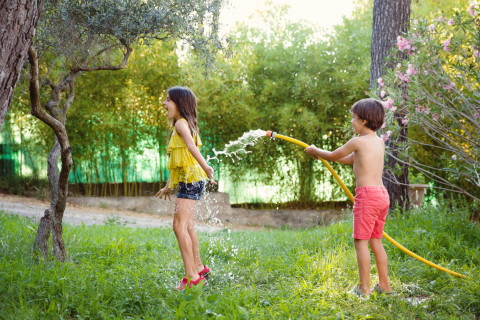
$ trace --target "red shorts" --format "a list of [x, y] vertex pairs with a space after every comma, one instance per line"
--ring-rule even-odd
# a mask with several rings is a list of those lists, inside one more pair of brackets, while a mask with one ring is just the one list
[[383, 230], [390, 202], [389, 200], [389, 196], [385, 187], [369, 186], [364, 187], [355, 188], [355, 194], [353, 210], [353, 230], [353, 238], [357, 239], [366, 240], [373, 238], [382, 238]]

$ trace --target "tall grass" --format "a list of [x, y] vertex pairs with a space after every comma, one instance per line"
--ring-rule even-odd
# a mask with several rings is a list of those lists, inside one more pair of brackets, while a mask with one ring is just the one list
[[[456, 206], [421, 209], [389, 218], [385, 231], [398, 241], [418, 254], [443, 266], [469, 276], [471, 280], [461, 280], [416, 261], [386, 242], [392, 286], [400, 294], [396, 297], [372, 296], [367, 300], [359, 300], [347, 292], [357, 282], [357, 269], [351, 236], [352, 226], [351, 220], [340, 221], [332, 226], [308, 230], [222, 231], [200, 234], [201, 250], [204, 262], [214, 270], [207, 287], [190, 289], [180, 293], [172, 289], [182, 277], [183, 265], [173, 232], [166, 229], [136, 229], [113, 225], [97, 226], [65, 226], [64, 231], [68, 261], [62, 264], [54, 260], [35, 261], [32, 254], [36, 225], [31, 221], [4, 213], [0, 215], [0, 319], [249, 319], [253, 318], [298, 319], [474, 319], [480, 317], [480, 229], [466, 220], [469, 210]], [[377, 279], [374, 265], [372, 265], [372, 286]]]

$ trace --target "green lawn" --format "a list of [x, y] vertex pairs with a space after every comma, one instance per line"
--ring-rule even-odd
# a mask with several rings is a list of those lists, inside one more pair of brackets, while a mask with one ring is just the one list
[[[408, 215], [389, 218], [385, 231], [402, 244], [423, 257], [452, 270], [468, 275], [473, 280], [461, 280], [420, 263], [385, 242], [390, 264], [390, 275], [393, 288], [400, 293], [397, 297], [372, 296], [367, 300], [359, 300], [346, 292], [356, 284], [357, 272], [352, 236], [352, 220], [342, 221], [328, 227], [307, 230], [223, 231], [199, 234], [204, 261], [214, 270], [208, 286], [179, 293], [172, 289], [182, 277], [183, 265], [173, 232], [166, 229], [134, 229], [115, 225], [97, 226], [64, 226], [68, 262], [62, 264], [54, 260], [35, 262], [32, 257], [32, 248], [37, 225], [28, 220], [0, 213], [0, 319], [123, 319], [128, 318], [155, 319], [243, 319], [262, 318], [289, 319], [478, 319], [480, 313], [480, 228], [467, 221], [467, 209], [437, 207], [415, 211]], [[372, 286], [376, 279], [376, 267], [372, 266]], [[423, 303], [415, 304], [416, 299], [421, 299]]]

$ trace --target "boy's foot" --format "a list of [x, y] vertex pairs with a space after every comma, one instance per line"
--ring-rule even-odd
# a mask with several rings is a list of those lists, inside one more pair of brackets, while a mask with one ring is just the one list
[[179, 291], [184, 290], [188, 283], [188, 287], [190, 287], [193, 285], [195, 286], [201, 283], [202, 279], [203, 281], [203, 286], [207, 285], [207, 282], [205, 278], [201, 277], [200, 277], [196, 280], [191, 280], [189, 284], [187, 278], [183, 278], [179, 286], [175, 287], [175, 289]]
[[378, 283], [374, 285], [373, 291], [376, 292], [378, 294], [383, 294], [391, 296], [393, 296], [397, 294], [393, 291], [385, 291], [380, 287]]
[[204, 265], [204, 269], [202, 271], [198, 272], [199, 276], [205, 278], [206, 280], [209, 276], [211, 272], [211, 270], [207, 267], [209, 266]]
[[359, 289], [357, 285], [356, 284], [350, 293], [354, 294], [357, 298], [367, 298], [368, 296], [363, 292]]

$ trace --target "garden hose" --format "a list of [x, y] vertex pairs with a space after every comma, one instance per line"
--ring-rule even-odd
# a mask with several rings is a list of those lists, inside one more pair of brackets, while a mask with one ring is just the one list
[[[405, 253], [422, 262], [430, 266], [439, 270], [450, 274], [457, 277], [468, 279], [466, 276], [452, 271], [443, 267], [437, 265], [421, 257], [407, 249], [393, 239], [384, 232], [383, 231], [383, 236], [390, 242], [399, 249]], [[334, 177], [344, 191], [352, 202], [354, 202], [354, 197], [348, 189], [335, 171], [327, 161], [321, 158], [318, 158], [327, 168]], [[267, 131], [266, 134], [269, 138], [275, 139], [277, 138], [291, 142], [306, 148], [310, 146], [303, 142], [293, 138], [281, 135], [271, 131]]]

